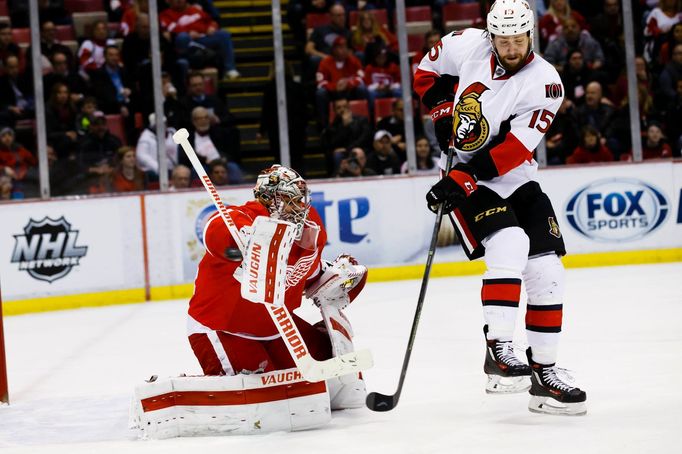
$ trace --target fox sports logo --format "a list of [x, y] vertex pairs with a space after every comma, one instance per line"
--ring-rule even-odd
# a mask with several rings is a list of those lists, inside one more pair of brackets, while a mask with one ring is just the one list
[[570, 198], [566, 208], [566, 214], [569, 224], [581, 234], [593, 240], [609, 242], [619, 242], [637, 239], [643, 237], [657, 228], [665, 221], [669, 211], [669, 203], [661, 191], [650, 185], [635, 179], [615, 178], [596, 181], [580, 190]]

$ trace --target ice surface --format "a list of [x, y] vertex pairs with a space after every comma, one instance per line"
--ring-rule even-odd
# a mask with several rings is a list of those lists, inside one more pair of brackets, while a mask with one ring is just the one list
[[[556, 417], [532, 414], [527, 409], [528, 394], [493, 396], [484, 393], [482, 320], [479, 277], [432, 279], [400, 404], [392, 413], [373, 413], [366, 409], [335, 412], [332, 424], [314, 431], [262, 435], [140, 441], [126, 428], [129, 400], [134, 385], [153, 374], [164, 376], [201, 372], [185, 338], [185, 300], [28, 315], [5, 318], [11, 405], [0, 409], [0, 453], [146, 453], [185, 454], [189, 452], [332, 453], [515, 453], [520, 451], [551, 453], [679, 453], [682, 416], [682, 263], [568, 270], [560, 366], [571, 369], [588, 396], [587, 417]], [[372, 348], [376, 366], [365, 374], [368, 390], [394, 393], [419, 289], [419, 280], [371, 284], [349, 310], [359, 348]], [[517, 340], [524, 341], [522, 311], [518, 311]], [[314, 308], [306, 307], [303, 315], [315, 317]]]

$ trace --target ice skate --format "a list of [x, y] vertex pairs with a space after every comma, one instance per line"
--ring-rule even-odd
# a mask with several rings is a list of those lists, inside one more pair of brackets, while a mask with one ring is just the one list
[[527, 391], [530, 387], [529, 377], [531, 373], [529, 366], [524, 363], [515, 355], [513, 343], [509, 341], [490, 340], [487, 338], [488, 330], [488, 326], [484, 325], [484, 334], [486, 338], [486, 356], [484, 366], [484, 371], [487, 375], [486, 393], [495, 394], [500, 394], [515, 393]]
[[565, 382], [557, 375], [558, 369], [554, 364], [544, 365], [534, 362], [531, 355], [531, 348], [527, 348], [527, 356], [532, 371], [531, 380], [532, 384], [530, 390], [531, 397], [528, 408], [531, 412], [544, 414], [563, 415], [581, 416], [586, 414], [586, 393], [578, 388], [572, 386]]

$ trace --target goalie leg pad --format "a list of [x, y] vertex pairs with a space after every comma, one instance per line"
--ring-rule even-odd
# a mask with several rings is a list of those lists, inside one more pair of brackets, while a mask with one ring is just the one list
[[319, 427], [331, 421], [329, 393], [324, 382], [312, 383], [303, 380], [296, 368], [260, 374], [213, 377], [178, 377], [151, 381], [136, 387], [130, 413], [130, 429], [137, 429], [140, 437], [158, 439], [185, 436], [223, 435], [230, 434], [259, 434], [277, 431], [295, 431]]

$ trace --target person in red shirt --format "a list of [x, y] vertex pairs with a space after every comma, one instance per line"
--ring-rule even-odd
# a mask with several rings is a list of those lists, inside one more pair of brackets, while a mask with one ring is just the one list
[[333, 42], [331, 53], [320, 62], [317, 73], [317, 88], [316, 97], [318, 112], [322, 126], [327, 127], [329, 116], [329, 100], [340, 98], [355, 99], [367, 99], [367, 92], [363, 79], [364, 74], [361, 62], [349, 51], [347, 40], [339, 35]]
[[566, 164], [577, 164], [599, 162], [609, 162], [614, 161], [614, 156], [612, 152], [606, 145], [602, 143], [600, 134], [598, 130], [590, 125], [583, 128], [580, 146], [576, 147], [572, 154], [566, 158]]
[[364, 79], [367, 89], [370, 109], [374, 109], [374, 100], [378, 98], [390, 97], [399, 98], [402, 96], [400, 72], [398, 65], [388, 60], [388, 50], [384, 45], [375, 50], [375, 54], [368, 58], [369, 63], [365, 66], [364, 73]]
[[[203, 241], [206, 252], [198, 267], [194, 293], [189, 303], [188, 318], [188, 337], [192, 349], [206, 375], [228, 375], [260, 373], [293, 368], [295, 364], [264, 305], [241, 298], [243, 259], [234, 237], [219, 215], [215, 214], [209, 218], [203, 230]], [[305, 181], [296, 171], [287, 167], [275, 165], [260, 173], [254, 191], [255, 199], [240, 206], [229, 206], [228, 212], [245, 241], [253, 234], [253, 225], [257, 217], [265, 216], [290, 222], [296, 226], [297, 238], [290, 251], [287, 261], [286, 289], [284, 302], [313, 357], [318, 361], [331, 358], [335, 349], [331, 332], [319, 324], [311, 325], [292, 312], [301, 305], [304, 294], [315, 301], [322, 310], [325, 303], [320, 301], [320, 282], [328, 282], [327, 275], [341, 264], [348, 269], [357, 269], [361, 272], [353, 279], [344, 281], [340, 309], [351, 302], [363, 287], [366, 277], [366, 268], [359, 266], [355, 260], [347, 256], [340, 257], [332, 264], [321, 259], [327, 237], [323, 223], [317, 211], [310, 206], [310, 194]], [[364, 405], [364, 386], [358, 378], [352, 388], [361, 388], [353, 400], [358, 407]]]
[[0, 130], [0, 172], [4, 172], [19, 182], [24, 179], [29, 171], [38, 165], [38, 160], [32, 153], [23, 146], [15, 141], [15, 133], [10, 127], [5, 127]]
[[237, 79], [240, 75], [236, 68], [233, 46], [229, 31], [219, 28], [218, 24], [202, 9], [194, 5], [188, 5], [186, 0], [169, 0], [169, 8], [163, 11], [159, 15], [162, 31], [168, 40], [174, 36], [174, 42], [180, 56], [186, 57], [192, 44], [207, 47], [217, 52], [222, 58], [225, 73], [229, 79]]

